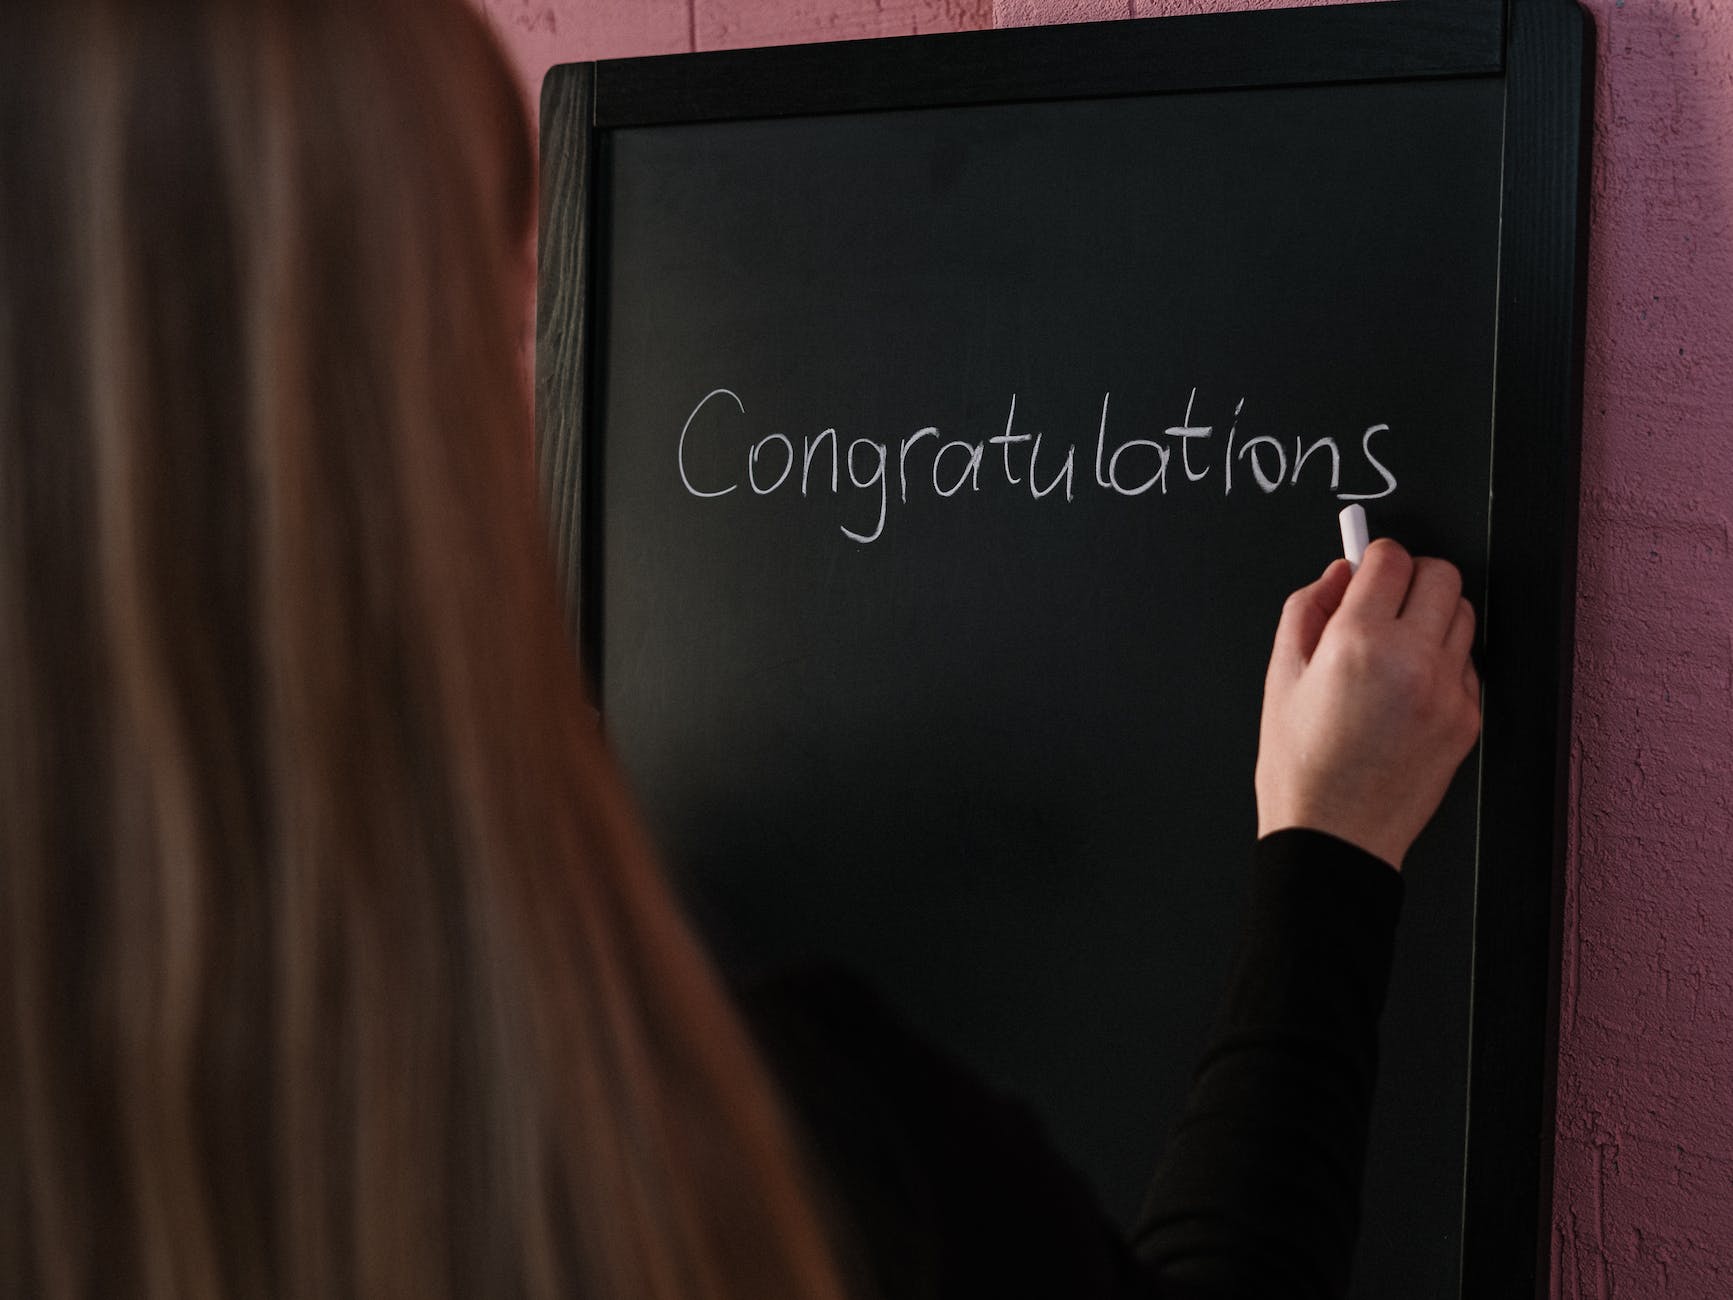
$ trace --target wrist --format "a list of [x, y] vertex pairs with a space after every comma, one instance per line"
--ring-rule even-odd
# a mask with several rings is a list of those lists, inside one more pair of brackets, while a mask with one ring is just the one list
[[1313, 831], [1332, 836], [1379, 859], [1393, 870], [1399, 872], [1412, 841], [1386, 828], [1372, 826], [1328, 807], [1298, 806], [1277, 809], [1267, 813], [1260, 804], [1258, 822], [1258, 837], [1262, 839], [1283, 830], [1296, 829]]

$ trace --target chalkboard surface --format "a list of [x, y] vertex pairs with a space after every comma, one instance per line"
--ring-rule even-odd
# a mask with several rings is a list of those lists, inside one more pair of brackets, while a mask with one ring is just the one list
[[[820, 957], [865, 971], [916, 1026], [1034, 1107], [1113, 1213], [1129, 1222], [1179, 1106], [1226, 972], [1255, 824], [1250, 785], [1263, 669], [1282, 598], [1339, 553], [1335, 511], [1362, 499], [1377, 531], [1458, 561], [1477, 607], [1490, 609], [1508, 75], [1482, 74], [853, 111], [627, 123], [599, 132], [586, 161], [585, 442], [574, 453], [584, 630], [608, 732], [702, 929], [735, 975]], [[1477, 876], [1485, 832], [1478, 750], [1408, 862], [1406, 911], [1387, 1017], [1356, 1295], [1456, 1296], [1464, 1288], [1464, 1157], [1470, 1145]], [[1496, 628], [1479, 650], [1490, 677], [1498, 671]]]

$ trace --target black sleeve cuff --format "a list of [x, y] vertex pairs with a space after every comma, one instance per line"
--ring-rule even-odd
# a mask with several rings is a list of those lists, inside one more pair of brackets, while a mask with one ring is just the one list
[[1251, 900], [1246, 923], [1246, 947], [1274, 958], [1272, 974], [1290, 977], [1301, 973], [1292, 967], [1299, 962], [1313, 978], [1339, 965], [1353, 991], [1367, 1028], [1374, 1025], [1384, 1005], [1394, 953], [1395, 933], [1404, 894], [1404, 881], [1399, 872], [1377, 856], [1335, 836], [1306, 828], [1289, 828], [1260, 838], [1253, 852]]

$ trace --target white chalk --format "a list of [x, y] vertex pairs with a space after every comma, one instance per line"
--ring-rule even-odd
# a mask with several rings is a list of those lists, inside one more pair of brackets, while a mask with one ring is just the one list
[[1352, 569], [1357, 572], [1369, 543], [1368, 525], [1364, 508], [1356, 502], [1343, 509], [1338, 516], [1345, 555]]

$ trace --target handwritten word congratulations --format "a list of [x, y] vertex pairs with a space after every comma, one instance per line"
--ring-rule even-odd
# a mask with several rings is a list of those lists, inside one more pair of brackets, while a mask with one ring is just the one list
[[[1002, 450], [988, 476], [995, 477], [1000, 459], [1006, 485], [1025, 488], [1036, 502], [1063, 490], [1066, 503], [1075, 500], [1076, 444], [1068, 444], [1061, 459], [1052, 448], [1043, 456], [1043, 433], [1015, 433], [1016, 398], [1013, 394], [1004, 433], [978, 441], [943, 440], [937, 427], [923, 427], [895, 444], [857, 437], [843, 450], [834, 427], [803, 437], [799, 451], [789, 436], [775, 432], [741, 445], [746, 485], [760, 497], [791, 487], [797, 476], [800, 495], [827, 489], [836, 496], [844, 468], [852, 488], [877, 495], [877, 519], [869, 532], [840, 526], [845, 537], [862, 544], [876, 541], [884, 531], [894, 476], [898, 501], [908, 503], [912, 470], [922, 491], [928, 478], [937, 496], [950, 499], [966, 488], [979, 493], [989, 446]], [[1340, 501], [1373, 501], [1396, 491], [1397, 477], [1373, 454], [1372, 440], [1390, 426], [1371, 424], [1359, 437], [1359, 453], [1384, 483], [1376, 492], [1340, 491], [1344, 457], [1335, 437], [1286, 441], [1264, 433], [1235, 443], [1244, 397], [1236, 406], [1218, 463], [1208, 445], [1216, 426], [1192, 424], [1193, 388], [1183, 425], [1165, 428], [1157, 438], [1131, 438], [1109, 447], [1108, 422], [1111, 394], [1104, 394], [1093, 465], [1095, 487], [1129, 498], [1206, 481], [1218, 467], [1223, 496], [1233, 493], [1237, 462], [1242, 485], [1248, 479], [1264, 494], [1299, 482], [1302, 471], [1322, 452], [1313, 474], [1329, 465], [1330, 489]], [[695, 498], [719, 498], [737, 491], [741, 481], [696, 484], [688, 467], [688, 439], [738, 436], [738, 423], [728, 408], [745, 417], [746, 405], [734, 391], [717, 388], [700, 401], [684, 423], [676, 452], [683, 487]]]

